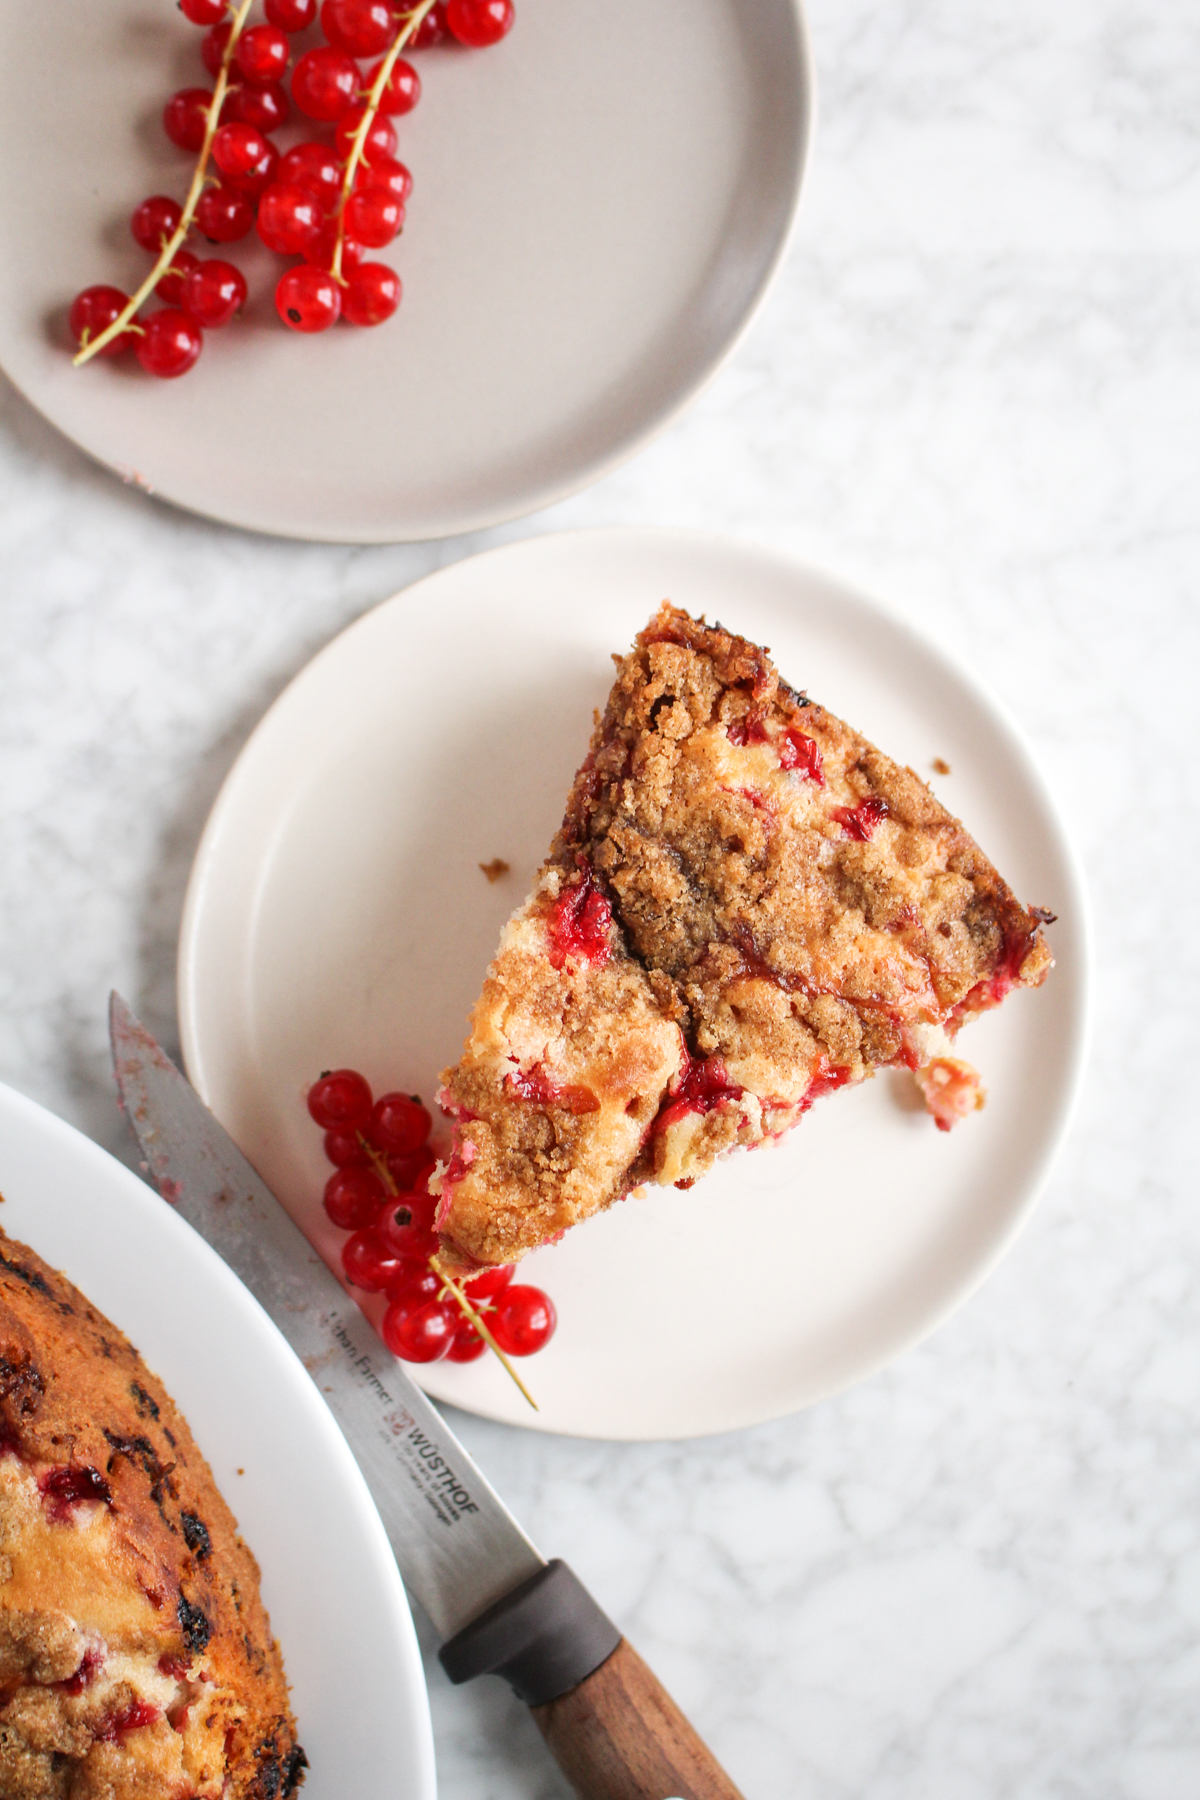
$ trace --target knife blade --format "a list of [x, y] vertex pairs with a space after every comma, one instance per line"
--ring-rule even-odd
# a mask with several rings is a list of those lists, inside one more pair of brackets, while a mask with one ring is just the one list
[[156, 1184], [249, 1288], [314, 1378], [348, 1439], [380, 1512], [407, 1586], [443, 1637], [450, 1637], [488, 1605], [546, 1566], [542, 1557], [403, 1367], [381, 1344], [368, 1321], [186, 1080], [118, 995], [110, 1003], [110, 1026], [118, 1092]]
[[376, 1336], [370, 1324], [234, 1142], [126, 1003], [114, 992], [110, 998], [110, 1031], [115, 1077], [122, 1106], [158, 1190], [237, 1274], [303, 1363], [339, 1424], [370, 1488], [407, 1587], [445, 1638], [439, 1656], [452, 1682], [484, 1673], [501, 1673], [528, 1705], [559, 1764], [585, 1800], [742, 1800], [740, 1795], [654, 1677], [564, 1562], [543, 1558], [421, 1390]]

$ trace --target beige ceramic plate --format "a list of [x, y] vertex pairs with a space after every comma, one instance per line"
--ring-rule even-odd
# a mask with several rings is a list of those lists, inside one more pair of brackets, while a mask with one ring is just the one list
[[[963, 1034], [990, 1093], [988, 1108], [946, 1137], [918, 1106], [910, 1076], [891, 1075], [822, 1101], [779, 1149], [735, 1156], [687, 1193], [655, 1190], [581, 1226], [522, 1265], [559, 1303], [561, 1326], [550, 1347], [525, 1366], [542, 1411], [533, 1416], [491, 1360], [418, 1371], [431, 1393], [510, 1422], [600, 1437], [662, 1438], [722, 1430], [790, 1412], [867, 1374], [928, 1331], [984, 1277], [1030, 1212], [1064, 1128], [1082, 1065], [1087, 982], [1086, 920], [1081, 885], [1054, 810], [1024, 743], [987, 694], [927, 642], [865, 598], [790, 560], [718, 538], [653, 530], [540, 537], [444, 569], [370, 613], [318, 656], [273, 706], [242, 753], [213, 811], [193, 868], [180, 950], [180, 1014], [187, 1067], [200, 1092], [331, 1261], [342, 1239], [320, 1209], [327, 1169], [302, 1096], [323, 1067], [360, 1066], [373, 1083], [431, 1094], [438, 1069], [458, 1055], [468, 1014], [506, 914], [521, 900], [547, 847], [611, 678], [610, 651], [624, 649], [664, 595], [770, 644], [783, 673], [930, 779], [1025, 899], [1053, 908], [1056, 967], [1042, 991], [1020, 994]], [[492, 887], [478, 867], [501, 856], [512, 874]], [[952, 776], [932, 775], [935, 756], [951, 764]]]
[[538, 508], [592, 481], [666, 423], [712, 373], [745, 328], [777, 267], [798, 197], [811, 119], [811, 81], [798, 0], [519, 0], [514, 32], [486, 53], [442, 48], [419, 53], [424, 98], [400, 125], [400, 153], [416, 179], [404, 235], [385, 253], [405, 282], [401, 312], [384, 327], [301, 339], [278, 325], [271, 293], [284, 264], [249, 239], [231, 249], [252, 282], [250, 317], [208, 338], [200, 364], [178, 382], [153, 382], [131, 358], [74, 371], [66, 354], [65, 310], [76, 291], [101, 281], [132, 289], [149, 265], [128, 234], [128, 214], [149, 193], [184, 193], [192, 160], [169, 145], [158, 118], [169, 91], [204, 80], [195, 31], [168, 0], [0, 0], [5, 55], [0, 60], [0, 258], [0, 367], [57, 427], [120, 475], [195, 511], [261, 531], [335, 541], [394, 541], [460, 533]]

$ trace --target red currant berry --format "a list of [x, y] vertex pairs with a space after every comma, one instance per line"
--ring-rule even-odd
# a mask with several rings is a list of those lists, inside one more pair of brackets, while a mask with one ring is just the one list
[[443, 41], [446, 35], [446, 20], [445, 7], [441, 0], [437, 2], [425, 16], [408, 42], [408, 48], [412, 50], [430, 47]]
[[265, 14], [269, 23], [289, 33], [295, 33], [307, 29], [317, 16], [317, 0], [265, 0]]
[[276, 288], [276, 307], [282, 320], [292, 328], [303, 333], [320, 332], [335, 324], [340, 314], [340, 289], [330, 274], [307, 264], [302, 264], [283, 274]]
[[393, 240], [403, 225], [405, 209], [403, 203], [393, 194], [384, 189], [368, 189], [355, 192], [349, 199], [344, 214], [347, 230], [368, 248], [382, 248]]
[[429, 1302], [412, 1310], [403, 1300], [390, 1305], [381, 1324], [381, 1334], [386, 1345], [393, 1354], [407, 1361], [421, 1363], [432, 1362], [446, 1355], [457, 1329], [458, 1310], [448, 1303]]
[[215, 133], [212, 144], [212, 157], [221, 174], [227, 178], [250, 175], [266, 159], [271, 147], [263, 134], [255, 128], [244, 123], [222, 124]]
[[427, 1192], [428, 1177], [436, 1165], [437, 1160], [432, 1150], [426, 1145], [408, 1155], [389, 1154], [387, 1158], [388, 1167], [398, 1191], [405, 1194]]
[[219, 184], [204, 191], [197, 205], [195, 217], [198, 230], [210, 241], [220, 243], [236, 241], [246, 236], [254, 222], [254, 209], [249, 199], [231, 188]]
[[195, 25], [207, 28], [218, 24], [225, 16], [227, 9], [226, 0], [179, 0], [180, 9], [184, 16]]
[[475, 1275], [467, 1277], [466, 1282], [469, 1297], [474, 1303], [481, 1299], [493, 1297], [498, 1294], [511, 1283], [514, 1272], [514, 1265], [503, 1265], [497, 1267], [484, 1269]]
[[498, 1346], [510, 1356], [524, 1356], [536, 1353], [548, 1342], [556, 1327], [557, 1317], [553, 1303], [545, 1293], [533, 1286], [515, 1284], [507, 1287], [497, 1300], [488, 1323]]
[[339, 1168], [369, 1164], [369, 1159], [357, 1132], [335, 1130], [326, 1132], [324, 1140], [325, 1155], [334, 1166]]
[[315, 1123], [327, 1131], [353, 1131], [365, 1124], [370, 1115], [373, 1102], [370, 1086], [362, 1075], [349, 1069], [324, 1072], [309, 1089], [306, 1097], [308, 1110]]
[[287, 35], [277, 27], [263, 24], [251, 27], [240, 36], [235, 50], [234, 64], [242, 79], [252, 85], [260, 86], [278, 82], [285, 74], [290, 58], [290, 48]]
[[[198, 258], [181, 248], [175, 251], [170, 268], [160, 279], [155, 290], [159, 299], [169, 306], [183, 305], [183, 296], [186, 280], [192, 270], [198, 266]], [[202, 320], [197, 319], [197, 323], [203, 324]]]
[[[81, 348], [93, 340], [119, 317], [128, 302], [129, 296], [111, 286], [97, 285], [84, 290], [76, 296], [71, 305], [68, 317], [69, 330]], [[117, 335], [96, 354], [102, 357], [116, 357], [132, 347], [135, 334], [127, 330]]]
[[342, 316], [350, 324], [362, 327], [378, 326], [393, 315], [400, 303], [402, 288], [399, 276], [389, 266], [376, 262], [367, 262], [354, 271], [342, 296]]
[[325, 1186], [323, 1201], [327, 1213], [333, 1223], [343, 1229], [354, 1231], [374, 1224], [387, 1197], [383, 1183], [372, 1168], [360, 1166], [337, 1169]]
[[391, 157], [378, 157], [369, 164], [362, 164], [356, 173], [354, 186], [356, 190], [384, 189], [394, 194], [404, 204], [412, 191], [413, 183], [411, 174], [404, 164]]
[[515, 17], [512, 0], [446, 0], [446, 23], [451, 34], [461, 43], [470, 47], [487, 47], [499, 41], [512, 27]]
[[461, 1317], [446, 1355], [446, 1360], [458, 1363], [472, 1362], [482, 1355], [487, 1347], [485, 1341], [466, 1318]]
[[321, 205], [309, 187], [293, 183], [275, 182], [265, 190], [260, 199], [257, 218], [258, 234], [267, 248], [279, 254], [299, 255], [318, 235], [324, 222]]
[[[426, 1194], [406, 1193], [391, 1198], [379, 1216], [378, 1224], [381, 1234], [398, 1254], [431, 1256], [437, 1252], [437, 1240], [433, 1233], [433, 1223], [437, 1205], [436, 1199]], [[419, 1234], [419, 1241], [414, 1249], [414, 1232]]]
[[[362, 151], [362, 160], [368, 163], [378, 156], [390, 158], [394, 156], [397, 146], [396, 133], [389, 120], [378, 112], [372, 120], [365, 135]], [[335, 132], [335, 148], [342, 161], [348, 161], [365, 109], [356, 106], [338, 122]]]
[[440, 1198], [423, 1191], [405, 1191], [396, 1196], [390, 1217], [397, 1228], [403, 1223], [403, 1214], [407, 1212], [412, 1227], [433, 1235], [435, 1229], [434, 1223]]
[[414, 1260], [401, 1262], [401, 1271], [386, 1290], [389, 1302], [405, 1301], [410, 1305], [427, 1303], [438, 1298], [444, 1286], [443, 1278], [434, 1272], [428, 1265]]
[[406, 1154], [416, 1151], [428, 1138], [432, 1122], [430, 1115], [416, 1096], [396, 1092], [383, 1095], [375, 1103], [367, 1129], [368, 1138], [378, 1150]]
[[398, 1218], [404, 1216], [402, 1206], [394, 1213], [385, 1211], [379, 1222], [380, 1235], [392, 1253], [404, 1259], [428, 1262], [439, 1251], [439, 1240], [435, 1234], [416, 1223], [403, 1224], [398, 1222]]
[[215, 78], [220, 72], [224, 62], [225, 53], [232, 30], [232, 23], [228, 21], [216, 26], [206, 34], [201, 44], [201, 54], [204, 65], [209, 74]]
[[151, 314], [143, 321], [144, 329], [135, 346], [137, 357], [143, 368], [152, 375], [166, 379], [176, 378], [189, 371], [199, 357], [202, 346], [202, 331], [190, 316], [179, 308], [169, 307]]
[[297, 63], [292, 79], [292, 95], [299, 109], [311, 118], [326, 122], [336, 121], [355, 103], [359, 90], [361, 76], [357, 63], [344, 53], [329, 46], [320, 46], [307, 52]]
[[[305, 261], [320, 269], [331, 271], [337, 236], [336, 222], [330, 219], [323, 227], [318, 237], [304, 251]], [[343, 239], [341, 268], [342, 276], [347, 277], [361, 265], [365, 254], [363, 247], [351, 239]]]
[[165, 196], [154, 196], [142, 202], [131, 217], [131, 230], [136, 242], [148, 252], [157, 255], [178, 228], [183, 211], [177, 201]]
[[279, 160], [279, 154], [274, 144], [266, 139], [266, 148], [263, 156], [255, 167], [245, 174], [225, 177], [225, 184], [236, 191], [255, 201], [276, 180]]
[[382, 1292], [398, 1277], [401, 1263], [388, 1249], [379, 1235], [372, 1227], [355, 1232], [342, 1246], [342, 1264], [347, 1277], [352, 1284], [370, 1292]]
[[[225, 326], [244, 305], [247, 297], [247, 284], [240, 270], [230, 263], [217, 259], [197, 261], [184, 282], [181, 302], [185, 310], [204, 328], [213, 329]], [[181, 253], [177, 253], [175, 263], [179, 262]]]
[[312, 140], [296, 145], [282, 156], [276, 176], [282, 182], [295, 183], [309, 187], [319, 198], [325, 212], [330, 213], [336, 208], [340, 195], [343, 177], [340, 162], [327, 145]]
[[288, 122], [290, 107], [285, 89], [279, 82], [258, 87], [247, 85], [234, 87], [228, 94], [222, 109], [222, 122], [238, 122], [253, 126], [264, 133], [272, 133]]
[[[416, 106], [421, 94], [421, 85], [418, 73], [408, 62], [401, 58], [395, 63], [382, 92], [378, 109], [385, 114], [396, 116], [408, 113]], [[371, 92], [382, 68], [382, 62], [373, 66], [366, 79], [366, 88]]]
[[362, 58], [377, 55], [389, 48], [397, 36], [398, 22], [386, 0], [323, 0], [320, 10], [321, 27], [330, 44], [356, 58]]
[[188, 88], [177, 91], [168, 101], [163, 112], [163, 128], [171, 142], [185, 151], [198, 152], [202, 147], [206, 131], [208, 111], [213, 97], [211, 90], [200, 88]]

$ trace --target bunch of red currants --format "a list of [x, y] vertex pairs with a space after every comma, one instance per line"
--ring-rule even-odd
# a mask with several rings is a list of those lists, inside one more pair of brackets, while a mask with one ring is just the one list
[[[428, 1144], [432, 1120], [419, 1098], [396, 1092], [375, 1099], [363, 1075], [345, 1068], [323, 1074], [307, 1093], [308, 1112], [325, 1133], [324, 1149], [335, 1170], [324, 1190], [324, 1207], [334, 1224], [351, 1233], [342, 1246], [342, 1264], [349, 1282], [369, 1293], [384, 1293], [388, 1303], [379, 1330], [394, 1355], [412, 1362], [473, 1361], [485, 1351], [485, 1340], [453, 1298], [447, 1280], [430, 1265], [440, 1246], [433, 1226], [437, 1203], [427, 1187], [437, 1159]], [[557, 1323], [554, 1304], [540, 1288], [513, 1282], [513, 1266], [487, 1268], [461, 1281], [464, 1293], [503, 1353], [525, 1357], [545, 1347]]]
[[[217, 172], [184, 207], [168, 196], [149, 197], [132, 214], [131, 231], [139, 245], [159, 260], [183, 224], [219, 247], [246, 237], [254, 227], [268, 250], [302, 260], [284, 272], [275, 289], [276, 308], [283, 322], [300, 333], [321, 332], [342, 319], [355, 326], [377, 326], [397, 311], [401, 282], [393, 268], [367, 255], [390, 244], [402, 228], [413, 179], [397, 153], [394, 117], [411, 111], [421, 96], [420, 75], [395, 51], [401, 31], [410, 31], [403, 48], [415, 51], [448, 38], [475, 49], [497, 43], [514, 24], [513, 0], [439, 0], [423, 10], [418, 0], [320, 0], [290, 0], [264, 0], [266, 21], [235, 33], [230, 0], [178, 0], [186, 19], [207, 30], [200, 51], [208, 75], [228, 82], [216, 129], [210, 133], [215, 94], [209, 87], [185, 87], [170, 97], [163, 114], [164, 129], [175, 146], [211, 159]], [[130, 297], [114, 286], [93, 286], [78, 294], [70, 307], [69, 328], [80, 350], [127, 316], [126, 323], [94, 354], [114, 357], [132, 348], [147, 372], [168, 379], [187, 373], [201, 353], [204, 330], [225, 326], [244, 305], [248, 290], [241, 270], [221, 257], [199, 258], [179, 245], [153, 289], [164, 306], [141, 317], [130, 311]], [[302, 52], [291, 74], [291, 98], [305, 118], [332, 128], [331, 142], [310, 137], [281, 153], [270, 135], [289, 120], [290, 106], [283, 79], [292, 61], [291, 37], [318, 23], [325, 41]], [[380, 58], [364, 76], [361, 61]]]

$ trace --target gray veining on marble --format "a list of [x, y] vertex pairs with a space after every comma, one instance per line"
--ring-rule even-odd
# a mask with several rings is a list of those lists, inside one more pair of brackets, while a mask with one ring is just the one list
[[[1081, 1116], [1039, 1214], [998, 1274], [936, 1337], [857, 1390], [792, 1420], [697, 1445], [613, 1446], [541, 1438], [460, 1416], [455, 1424], [542, 1548], [568, 1557], [702, 1727], [752, 1800], [1194, 1800], [1200, 1793], [1200, 1234], [1195, 1053], [1200, 502], [1200, 11], [1177, 0], [812, 0], [821, 112], [810, 189], [782, 278], [748, 340], [696, 406], [649, 450], [589, 493], [530, 521], [465, 542], [367, 551], [278, 544], [204, 525], [121, 488], [60, 440], [8, 389], [0, 390], [0, 684], [0, 1074], [128, 1157], [106, 1073], [104, 1001], [115, 982], [168, 1044], [174, 1040], [173, 957], [183, 885], [208, 804], [261, 709], [333, 632], [407, 580], [487, 543], [569, 525], [622, 522], [711, 526], [787, 547], [873, 587], [967, 658], [1023, 723], [1072, 823], [1091, 881], [1099, 949], [1095, 1049]], [[432, 1661], [430, 1679], [444, 1800], [563, 1800], [528, 1718], [498, 1685], [451, 1691]]]

